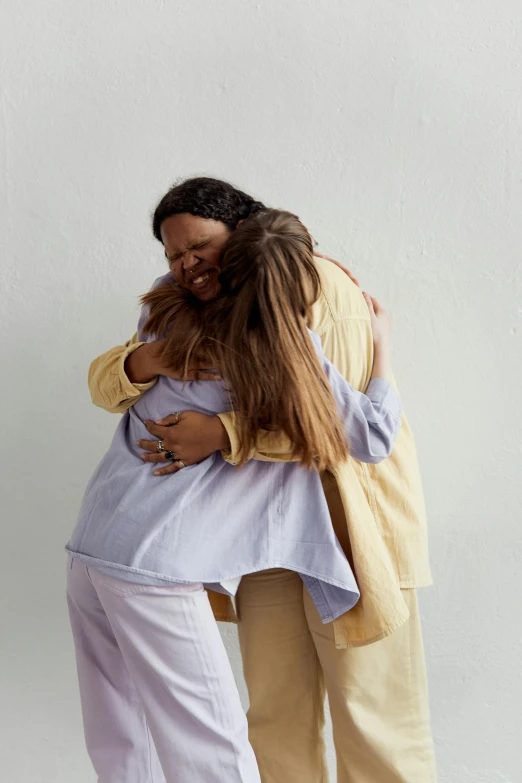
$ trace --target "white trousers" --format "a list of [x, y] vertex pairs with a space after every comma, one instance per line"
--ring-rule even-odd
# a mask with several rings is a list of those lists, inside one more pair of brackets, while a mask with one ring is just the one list
[[68, 562], [67, 597], [75, 646], [86, 744], [100, 783], [260, 783], [258, 768], [248, 738], [247, 724], [224, 646], [202, 585], [153, 587], [114, 579], [87, 567], [75, 558]]

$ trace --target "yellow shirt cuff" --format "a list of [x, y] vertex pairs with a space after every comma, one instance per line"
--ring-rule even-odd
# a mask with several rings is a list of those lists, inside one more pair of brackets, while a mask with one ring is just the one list
[[240, 444], [236, 429], [235, 416], [235, 412], [229, 412], [225, 413], [217, 414], [223, 425], [224, 426], [230, 441], [230, 449], [224, 450], [221, 453], [225, 461], [234, 466], [239, 464], [239, 452]]

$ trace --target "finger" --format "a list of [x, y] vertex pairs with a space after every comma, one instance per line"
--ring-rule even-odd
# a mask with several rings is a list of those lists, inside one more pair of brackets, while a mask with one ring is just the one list
[[377, 299], [372, 297], [372, 302], [376, 315], [380, 315], [385, 313], [385, 309]]
[[156, 436], [160, 439], [164, 439], [166, 428], [161, 426], [150, 420], [145, 420], [144, 423], [150, 433]]
[[342, 270], [352, 281], [357, 287], [361, 287], [360, 286], [359, 280], [340, 262], [333, 258], [323, 254], [314, 251], [314, 256], [321, 258], [328, 261], [332, 263]]
[[375, 311], [373, 301], [369, 294], [363, 291], [363, 295], [369, 310], [371, 314], [375, 315]]
[[157, 452], [158, 440], [151, 441], [139, 439], [137, 442], [138, 447], [144, 449], [148, 451]]
[[175, 463], [170, 463], [166, 466], [158, 469], [153, 472], [153, 475], [158, 476], [162, 476], [171, 474], [176, 472], [180, 470], [182, 466], [180, 466]]
[[142, 454], [141, 453], [140, 457], [144, 462], [159, 463], [164, 463], [169, 460], [164, 456], [164, 452], [160, 453], [147, 453], [149, 452]]
[[162, 419], [156, 421], [155, 424], [162, 426], [173, 426], [179, 423], [181, 419], [181, 412], [176, 412], [169, 415]]
[[355, 284], [359, 287], [359, 282], [357, 278], [351, 273], [351, 271], [346, 268], [342, 265], [341, 264], [337, 264], [341, 270], [345, 272], [345, 273], [350, 279]]

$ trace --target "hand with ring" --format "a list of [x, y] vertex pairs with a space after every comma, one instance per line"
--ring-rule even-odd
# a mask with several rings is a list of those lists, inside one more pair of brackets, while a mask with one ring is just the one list
[[[170, 450], [166, 450], [164, 444], [164, 440], [158, 440], [156, 447], [157, 453], [161, 455], [163, 459], [168, 460], [175, 460], [179, 463], [179, 467], [186, 467], [186, 464], [181, 460], [177, 460], [174, 452]], [[180, 414], [173, 414], [174, 416], [178, 416]]]
[[169, 475], [183, 468], [200, 462], [215, 452], [230, 448], [230, 441], [221, 420], [216, 416], [211, 416], [193, 411], [185, 411], [171, 414], [165, 418], [156, 422], [148, 420], [144, 422], [148, 430], [155, 439], [150, 441], [142, 439], [137, 442], [138, 446], [146, 451], [140, 457], [145, 462], [162, 463], [164, 467], [159, 467], [154, 471], [154, 475], [159, 476]]

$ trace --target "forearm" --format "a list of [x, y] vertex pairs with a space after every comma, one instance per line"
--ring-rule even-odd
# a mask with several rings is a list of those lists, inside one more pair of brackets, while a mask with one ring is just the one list
[[359, 462], [377, 464], [390, 455], [401, 426], [402, 405], [399, 397], [390, 382], [382, 377], [373, 377], [365, 393], [354, 390], [331, 364], [326, 370], [348, 441], [350, 455]]
[[126, 375], [132, 384], [141, 384], [148, 383], [156, 379], [160, 372], [160, 364], [158, 360], [157, 351], [154, 343], [144, 343], [127, 357], [124, 364], [124, 370]]
[[374, 358], [371, 379], [381, 378], [393, 384], [393, 377], [391, 365], [390, 347], [388, 342], [380, 342], [375, 344], [374, 345]]
[[133, 383], [128, 377], [125, 370], [125, 366], [129, 357], [140, 348], [141, 344], [136, 335], [123, 345], [116, 346], [95, 359], [90, 365], [88, 377], [89, 390], [93, 404], [111, 413], [122, 413], [138, 401], [145, 392], [154, 385], [155, 380], [145, 383]]
[[[130, 340], [123, 345], [116, 346], [95, 359], [90, 365], [88, 380], [92, 403], [112, 413], [122, 413], [133, 405], [156, 383], [159, 372], [155, 365], [150, 346], [139, 338], [143, 333], [143, 327], [148, 318], [148, 310], [144, 307], [141, 312], [137, 331]], [[167, 276], [155, 281], [153, 288], [162, 283]]]

